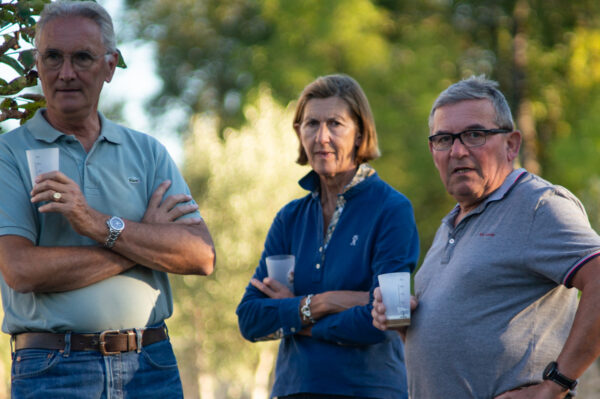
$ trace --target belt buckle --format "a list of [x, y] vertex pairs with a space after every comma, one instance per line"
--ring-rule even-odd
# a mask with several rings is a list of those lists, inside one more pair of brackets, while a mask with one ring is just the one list
[[100, 351], [103, 356], [112, 355], [118, 354], [122, 352], [119, 351], [111, 352], [106, 351], [106, 343], [105, 339], [106, 335], [116, 335], [120, 334], [120, 330], [105, 330], [100, 333], [99, 340], [99, 347]]

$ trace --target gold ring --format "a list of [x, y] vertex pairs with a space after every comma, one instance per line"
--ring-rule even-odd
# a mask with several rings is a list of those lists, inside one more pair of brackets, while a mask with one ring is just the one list
[[53, 197], [54, 201], [58, 201], [62, 198], [62, 194], [58, 192], [55, 192], [52, 197]]

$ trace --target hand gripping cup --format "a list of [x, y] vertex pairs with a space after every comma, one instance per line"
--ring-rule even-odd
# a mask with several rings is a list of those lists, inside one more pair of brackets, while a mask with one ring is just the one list
[[397, 272], [393, 273], [382, 274], [378, 276], [379, 283], [383, 301], [386, 311], [386, 326], [392, 328], [410, 325], [410, 273], [406, 272]]
[[293, 273], [295, 265], [295, 255], [273, 255], [267, 257], [266, 261], [268, 276], [287, 286], [289, 290], [293, 292]]

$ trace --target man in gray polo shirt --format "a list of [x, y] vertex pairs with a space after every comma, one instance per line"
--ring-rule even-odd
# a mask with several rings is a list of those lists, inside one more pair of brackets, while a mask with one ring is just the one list
[[[102, 7], [93, 2], [57, 2], [47, 4], [37, 25], [36, 40], [36, 63], [47, 105], [23, 126], [0, 136], [0, 286], [5, 317], [1, 329], [13, 336], [12, 398], [111, 397], [145, 397], [178, 398], [183, 396], [177, 365], [163, 322], [173, 313], [173, 302], [167, 273], [207, 275], [213, 271], [214, 249], [210, 235], [191, 197], [187, 185], [163, 146], [151, 137], [111, 122], [96, 110], [103, 83], [111, 80], [118, 60], [111, 18]], [[26, 150], [42, 150], [57, 147], [59, 154], [59, 170], [41, 174], [32, 184]]]
[[[514, 130], [511, 113], [504, 97], [496, 88], [497, 84], [482, 77], [472, 77], [451, 86], [438, 97], [431, 110], [429, 145], [434, 162], [447, 191], [459, 202], [443, 220], [421, 267], [415, 277], [415, 292], [411, 326], [401, 331], [406, 337], [406, 358], [410, 395], [415, 399], [464, 398], [562, 398], [571, 394], [577, 379], [600, 353], [600, 239], [590, 226], [584, 209], [579, 200], [563, 187], [553, 185], [523, 169], [514, 169], [513, 164], [521, 145], [521, 134]], [[385, 329], [385, 309], [378, 288], [375, 293], [373, 315], [375, 327]], [[581, 299], [578, 303], [577, 289], [581, 291]]]

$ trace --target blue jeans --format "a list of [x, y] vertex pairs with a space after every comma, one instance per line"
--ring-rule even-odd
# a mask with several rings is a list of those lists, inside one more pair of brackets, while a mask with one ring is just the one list
[[118, 399], [123, 398], [183, 398], [183, 392], [175, 356], [168, 339], [142, 348], [140, 353], [134, 351], [106, 356], [94, 351], [70, 351], [68, 344], [64, 351], [36, 349], [23, 349], [13, 353], [11, 394], [13, 399], [86, 398]]

